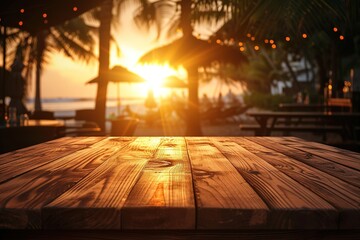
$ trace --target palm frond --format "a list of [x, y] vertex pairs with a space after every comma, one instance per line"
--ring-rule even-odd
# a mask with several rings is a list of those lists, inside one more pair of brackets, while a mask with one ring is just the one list
[[92, 49], [87, 49], [85, 45], [80, 42], [78, 42], [70, 36], [68, 36], [65, 32], [61, 31], [60, 30], [55, 32], [54, 29], [51, 33], [52, 40], [54, 44], [51, 46], [54, 50], [61, 51], [67, 56], [73, 58], [71, 59], [77, 58], [86, 62], [88, 62], [93, 59], [97, 59], [93, 52]]

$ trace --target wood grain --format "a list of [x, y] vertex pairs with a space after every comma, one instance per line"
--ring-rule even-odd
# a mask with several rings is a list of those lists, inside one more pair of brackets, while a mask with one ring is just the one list
[[0, 166], [0, 183], [7, 181], [16, 177], [17, 176], [25, 173], [61, 158], [77, 151], [85, 148], [99, 141], [104, 138], [95, 138], [92, 137], [88, 138], [82, 138], [78, 139], [66, 138], [61, 139], [23, 149], [7, 154], [1, 155], [1, 159], [7, 160]]
[[10, 161], [12, 162], [17, 160], [17, 158], [22, 157], [26, 154], [28, 156], [38, 153], [40, 154], [44, 152], [46, 148], [43, 147], [45, 146], [54, 145], [55, 147], [70, 143], [72, 142], [79, 141], [79, 139], [72, 139], [68, 137], [62, 137], [64, 138], [59, 138], [51, 141], [45, 142], [41, 144], [37, 144], [29, 147], [23, 148], [13, 151], [1, 154], [0, 155], [0, 167], [2, 164], [6, 164]]
[[332, 229], [337, 228], [337, 224], [338, 214], [335, 208], [321, 198], [278, 170], [261, 158], [243, 148], [229, 138], [212, 138], [212, 141], [229, 160], [246, 180], [262, 198], [268, 205], [271, 211], [268, 223], [268, 228], [285, 229], [312, 229], [310, 228], [325, 229], [327, 228]]
[[[84, 239], [101, 238], [103, 233], [110, 239], [122, 238], [127, 239], [238, 239], [242, 237], [253, 239], [262, 236], [277, 239], [338, 236], [343, 239], [360, 236], [346, 234], [360, 229], [360, 191], [359, 184], [360, 172], [356, 164], [358, 154], [320, 144], [307, 142], [297, 138], [253, 137], [82, 137], [59, 139], [0, 155], [0, 214], [0, 240], [5, 229], [41, 229], [25, 239], [50, 239], [45, 233], [54, 233], [60, 238], [64, 237]], [[307, 228], [326, 235], [307, 234]], [[35, 233], [44, 233], [41, 237]]]
[[197, 229], [238, 229], [261, 228], [267, 225], [268, 209], [266, 205], [257, 194], [240, 175], [227, 159], [222, 154], [211, 142], [208, 138], [187, 137], [186, 140], [192, 167], [197, 209]]
[[325, 158], [314, 155], [310, 153], [305, 150], [300, 150], [290, 147], [284, 145], [277, 141], [277, 137], [267, 137], [257, 138], [249, 138], [248, 139], [261, 145], [288, 156], [298, 161], [302, 162], [318, 169], [321, 171], [328, 173], [355, 186], [360, 187], [360, 176], [359, 171], [334, 162], [330, 161]]
[[45, 205], [53, 200], [73, 186], [81, 179], [107, 160], [112, 154], [126, 145], [129, 140], [119, 141], [117, 147], [107, 145], [110, 139], [106, 139], [87, 148], [75, 152], [67, 156], [57, 159], [52, 162], [32, 170], [0, 185], [0, 213], [1, 217], [0, 228], [15, 228], [19, 229], [26, 228], [42, 228], [41, 215], [41, 210]]
[[161, 142], [161, 138], [154, 138], [139, 137], [124, 148], [114, 154], [105, 162], [80, 181], [79, 183], [49, 204], [43, 209], [44, 227], [54, 229], [58, 228], [75, 229], [121, 229], [121, 210], [133, 186], [137, 182], [142, 170], [149, 160], [153, 158], [157, 148]]
[[159, 147], [153, 159], [150, 160], [145, 167], [142, 175], [132, 190], [126, 201], [122, 211], [122, 229], [195, 229], [195, 207], [190, 164], [187, 154], [185, 142], [184, 138], [176, 137], [171, 138], [165, 138]]
[[[360, 154], [353, 152], [351, 157], [347, 155], [340, 151], [336, 151], [336, 149], [319, 143], [295, 140], [291, 138], [277, 138], [273, 140], [275, 140], [281, 144], [289, 147], [308, 152], [309, 153], [340, 164], [360, 171]], [[333, 149], [331, 150], [328, 149]]]
[[336, 207], [340, 214], [338, 223], [340, 228], [345, 228], [352, 229], [360, 226], [356, 223], [360, 222], [360, 189], [331, 175], [296, 160], [246, 139], [240, 139], [232, 138], [232, 140], [250, 152], [265, 160], [277, 169], [290, 177], [327, 201], [335, 207]]

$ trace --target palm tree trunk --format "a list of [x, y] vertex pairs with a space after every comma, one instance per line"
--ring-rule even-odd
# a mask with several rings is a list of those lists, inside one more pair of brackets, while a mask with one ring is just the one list
[[45, 49], [45, 40], [46, 34], [42, 31], [37, 34], [36, 57], [36, 68], [35, 97], [35, 105], [34, 107], [35, 111], [40, 111], [42, 110], [41, 97], [41, 87], [40, 89], [41, 83], [41, 76], [43, 56]]
[[187, 68], [188, 76], [188, 88], [189, 94], [188, 98], [189, 102], [188, 107], [187, 124], [186, 135], [191, 136], [197, 136], [202, 135], [202, 132], [200, 122], [199, 104], [198, 95], [198, 68], [196, 67], [189, 67]]
[[[198, 135], [202, 135], [202, 132], [200, 122], [199, 104], [198, 95], [198, 87], [199, 83], [198, 74], [198, 66], [186, 66], [188, 74], [188, 105], [187, 124], [186, 135], [190, 135], [194, 136]], [[183, 38], [185, 39], [191, 37], [193, 29], [191, 23], [191, 7], [192, 1], [186, 0], [182, 0], [180, 4], [181, 4], [181, 16], [180, 23], [183, 33]]]
[[99, 40], [99, 73], [98, 71], [99, 78], [95, 106], [95, 110], [97, 114], [97, 121], [100, 127], [104, 131], [105, 129], [106, 102], [107, 96], [107, 90], [108, 80], [104, 76], [109, 69], [110, 55], [111, 25], [112, 13], [112, 6], [113, 0], [106, 0], [101, 7], [100, 19]]

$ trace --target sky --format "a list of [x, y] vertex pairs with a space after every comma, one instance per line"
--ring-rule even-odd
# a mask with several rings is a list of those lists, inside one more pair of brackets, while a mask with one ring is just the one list
[[[121, 56], [118, 56], [115, 47], [112, 46], [110, 61], [110, 68], [115, 65], [121, 65], [131, 70], [144, 77], [149, 81], [158, 81], [160, 77], [167, 75], [176, 75], [186, 81], [186, 71], [180, 68], [176, 70], [172, 69], [168, 66], [164, 68], [141, 68], [136, 65], [139, 58], [145, 53], [155, 47], [165, 44], [172, 40], [166, 39], [156, 40], [156, 32], [154, 29], [147, 31], [142, 30], [134, 23], [132, 15], [133, 7], [129, 7], [122, 14], [117, 27], [113, 29], [113, 33], [121, 49]], [[41, 97], [44, 98], [95, 98], [96, 94], [96, 84], [86, 84], [86, 82], [96, 77], [98, 72], [98, 63], [94, 60], [91, 64], [69, 59], [60, 53], [52, 53], [49, 64], [45, 66], [42, 74], [41, 85]], [[145, 97], [150, 85], [121, 83], [120, 88], [121, 97]], [[217, 94], [219, 90], [219, 83], [213, 83], [204, 85], [200, 84], [200, 96], [204, 92]], [[200, 33], [204, 36], [209, 35], [214, 31], [214, 27], [195, 27], [196, 31]], [[114, 83], [110, 83], [108, 87], [108, 97], [117, 97], [117, 88]], [[156, 96], [169, 94], [170, 90], [154, 88]], [[34, 97], [35, 93], [34, 83], [31, 83], [28, 94], [30, 98]], [[220, 90], [226, 91], [223, 86]]]

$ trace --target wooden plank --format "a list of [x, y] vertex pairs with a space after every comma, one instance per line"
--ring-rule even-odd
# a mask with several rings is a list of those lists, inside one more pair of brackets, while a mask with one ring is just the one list
[[333, 205], [340, 213], [339, 228], [346, 228], [351, 229], [360, 228], [360, 189], [337, 178], [301, 162], [295, 161], [289, 157], [243, 138], [240, 139], [232, 138], [230, 139], [252, 153], [265, 160], [280, 171], [292, 178]]
[[85, 148], [103, 139], [104, 138], [97, 138], [92, 137], [88, 138], [79, 138], [81, 139], [66, 138], [52, 142], [41, 144], [36, 145], [32, 147], [16, 151], [12, 154], [4, 154], [4, 158], [7, 162], [2, 164], [0, 168], [0, 183], [7, 181], [25, 173], [61, 158], [77, 151]]
[[283, 145], [279, 142], [278, 142], [276, 137], [272, 137], [252, 138], [251, 137], [246, 139], [248, 139], [259, 144], [276, 151], [288, 156], [294, 159], [314, 167], [322, 171], [332, 175], [355, 186], [360, 187], [360, 176], [359, 171], [334, 162], [328, 160], [310, 153], [305, 150], [300, 150], [290, 147]]
[[188, 157], [184, 138], [176, 137], [165, 138], [159, 147], [153, 159], [150, 160], [145, 167], [142, 175], [132, 190], [122, 210], [122, 229], [195, 229], [195, 207], [192, 183], [191, 169]]
[[42, 148], [38, 146], [43, 146], [45, 143], [47, 147], [49, 144], [53, 144], [55, 146], [59, 146], [72, 142], [78, 141], [79, 140], [70, 138], [66, 137], [62, 137], [64, 138], [60, 138], [40, 144], [33, 145], [29, 147], [23, 148], [13, 151], [1, 154], [0, 155], [0, 167], [2, 164], [6, 164], [10, 161], [13, 161], [20, 157], [24, 156], [25, 155], [29, 156], [32, 155], [36, 155], [36, 153], [42, 153]]
[[262, 228], [266, 226], [268, 214], [268, 208], [258, 195], [248, 184], [231, 164], [213, 144], [208, 138], [202, 137], [186, 137], [187, 146], [192, 168], [197, 210], [197, 229], [241, 229]]
[[270, 209], [270, 213], [267, 227], [274, 229], [333, 229], [337, 228], [338, 213], [335, 208], [321, 198], [281, 172], [268, 163], [263, 159], [248, 151], [233, 141], [228, 138], [212, 138], [212, 141], [229, 160], [246, 180], [262, 198], [268, 205]]
[[284, 145], [308, 152], [314, 155], [319, 156], [343, 165], [360, 171], [360, 153], [358, 153], [343, 149], [341, 149], [323, 144], [314, 142], [305, 141], [299, 138], [290, 137], [288, 138], [279, 138], [273, 139]]
[[0, 184], [0, 228], [41, 228], [41, 208], [53, 200], [73, 186], [81, 179], [97, 167], [104, 163], [113, 153], [118, 151], [128, 143], [130, 139], [123, 139], [117, 142], [117, 147], [108, 143], [114, 140], [109, 139], [105, 139], [85, 149], [80, 150], [69, 155], [55, 160], [52, 162], [25, 173], [7, 182]]
[[154, 155], [158, 146], [161, 142], [161, 138], [139, 137], [125, 148], [113, 155], [104, 163], [93, 171], [72, 188], [56, 199], [45, 207], [42, 212], [44, 227], [54, 229], [58, 228], [67, 229], [121, 229], [121, 210], [131, 190], [138, 179], [142, 169]]

